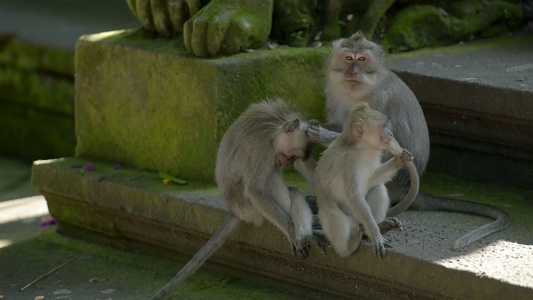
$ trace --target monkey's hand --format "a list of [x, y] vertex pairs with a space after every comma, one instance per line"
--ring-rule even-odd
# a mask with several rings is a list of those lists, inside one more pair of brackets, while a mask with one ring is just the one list
[[309, 123], [310, 125], [306, 132], [311, 142], [320, 144], [324, 146], [328, 146], [332, 141], [341, 134], [331, 131], [330, 131], [320, 125], [320, 123], [316, 120], [310, 120]]
[[195, 14], [197, 13], [201, 5], [199, 0], [127, 0], [129, 6], [132, 12], [147, 30], [157, 32], [159, 35], [167, 37], [175, 33], [182, 34], [184, 23]]
[[405, 149], [403, 149], [401, 154], [398, 156], [397, 157], [397, 163], [399, 167], [404, 166], [406, 162], [411, 161], [414, 159], [414, 155], [407, 150]]
[[201, 57], [224, 55], [231, 55], [250, 48], [256, 48], [265, 43], [270, 33], [273, 8], [273, 0], [213, 0], [204, 7], [193, 17], [186, 22], [184, 28], [184, 40], [187, 51]]
[[380, 234], [378, 234], [373, 241], [374, 254], [379, 258], [382, 259], [385, 254], [385, 245], [388, 241]]

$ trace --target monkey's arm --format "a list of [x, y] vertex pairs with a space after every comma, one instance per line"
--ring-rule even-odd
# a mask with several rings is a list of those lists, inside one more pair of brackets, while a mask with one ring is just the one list
[[294, 164], [295, 169], [308, 181], [310, 185], [314, 188], [315, 183], [314, 182], [314, 175], [315, 163], [313, 159], [309, 159], [305, 161], [301, 160], [303, 159], [298, 159]]
[[317, 121], [312, 120], [310, 121], [311, 125], [307, 130], [307, 134], [309, 138], [313, 143], [317, 143], [323, 145], [323, 146], [327, 146], [335, 139], [341, 134], [327, 129], [321, 126]]
[[[394, 147], [394, 149], [390, 152], [397, 156], [390, 159], [390, 160], [382, 164], [374, 173], [369, 179], [368, 184], [369, 189], [370, 189], [382, 183], [389, 181], [396, 173], [399, 170], [409, 162], [413, 162], [412, 161], [414, 157], [410, 152], [405, 149], [402, 149], [394, 139], [391, 143], [391, 148]], [[402, 150], [398, 152], [398, 146]]]
[[375, 220], [369, 207], [362, 193], [358, 192], [351, 196], [349, 206], [352, 213], [355, 217], [363, 226], [365, 234], [372, 240], [374, 249], [374, 253], [377, 257], [382, 258], [385, 253], [385, 243], [386, 241], [381, 234], [379, 227]]
[[359, 175], [349, 171], [352, 168], [346, 168], [345, 177], [354, 184], [348, 189], [349, 200], [346, 203], [355, 219], [359, 221], [363, 225], [365, 234], [373, 241], [374, 253], [377, 257], [382, 258], [385, 252], [385, 247], [384, 245], [386, 241], [381, 234], [379, 227], [374, 218], [363, 192], [359, 188], [356, 180]]
[[368, 180], [368, 189], [371, 189], [379, 184], [384, 183], [390, 180], [396, 173], [399, 170], [404, 166], [402, 165], [398, 165], [396, 157], [393, 157], [381, 165]]

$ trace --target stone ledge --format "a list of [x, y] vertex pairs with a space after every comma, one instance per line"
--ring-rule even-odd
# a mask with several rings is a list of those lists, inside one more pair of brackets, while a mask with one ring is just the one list
[[429, 163], [439, 169], [477, 179], [513, 183], [527, 187], [533, 185], [533, 156], [531, 150], [533, 146], [533, 86], [531, 56], [533, 49], [533, 35], [490, 39], [446, 47], [420, 50], [398, 55], [390, 55], [386, 64], [400, 76], [413, 91], [421, 103], [428, 125], [432, 147], [432, 154]]
[[[533, 281], [529, 272], [533, 265], [532, 238], [530, 220], [531, 204], [525, 201], [527, 191], [517, 192], [499, 188], [496, 192], [488, 187], [468, 183], [462, 187], [448, 178], [436, 176], [434, 182], [446, 183], [447, 189], [459, 192], [482, 188], [493, 197], [484, 196], [482, 200], [498, 201], [505, 197], [506, 210], [513, 216], [513, 224], [504, 231], [490, 236], [460, 251], [454, 252], [449, 250], [454, 240], [468, 230], [486, 223], [486, 219], [456, 214], [421, 212], [408, 212], [400, 215], [406, 230], [389, 233], [386, 237], [395, 248], [388, 251], [383, 261], [374, 257], [370, 247], [365, 245], [354, 255], [347, 258], [339, 258], [330, 247], [328, 256], [323, 256], [314, 248], [307, 260], [293, 258], [285, 237], [271, 225], [259, 227], [243, 225], [210, 261], [235, 269], [242, 270], [284, 282], [289, 286], [318, 290], [320, 297], [355, 297], [400, 299], [456, 298], [461, 299], [526, 299], [533, 291]], [[33, 169], [33, 184], [46, 197], [51, 214], [58, 220], [60, 232], [90, 232], [95, 240], [112, 240], [131, 245], [140, 244], [149, 249], [161, 248], [191, 255], [197, 251], [222, 222], [227, 213], [225, 205], [218, 197], [216, 187], [192, 182], [185, 186], [163, 185], [157, 173], [127, 168], [112, 171], [112, 163], [91, 161], [97, 166], [93, 172], [70, 168], [74, 164], [86, 164], [90, 161], [79, 158], [68, 158], [59, 160], [35, 162]], [[289, 176], [290, 184], [302, 184], [299, 180]]]

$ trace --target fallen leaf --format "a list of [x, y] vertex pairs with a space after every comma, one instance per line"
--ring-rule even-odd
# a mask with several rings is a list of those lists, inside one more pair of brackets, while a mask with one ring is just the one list
[[180, 184], [186, 184], [188, 183], [184, 180], [173, 176], [169, 174], [165, 173], [161, 171], [159, 171], [159, 176], [163, 179], [167, 179], [175, 183]]

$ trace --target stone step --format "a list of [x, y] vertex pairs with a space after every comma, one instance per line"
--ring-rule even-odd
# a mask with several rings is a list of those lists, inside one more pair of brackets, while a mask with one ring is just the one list
[[[265, 277], [265, 282], [283, 282], [286, 288], [302, 295], [319, 298], [351, 298], [360, 297], [372, 299], [438, 299], [443, 298], [466, 299], [526, 299], [533, 294], [533, 247], [533, 233], [529, 221], [533, 208], [528, 190], [469, 182], [451, 176], [429, 172], [421, 189], [442, 196], [453, 196], [503, 207], [511, 216], [513, 223], [506, 229], [457, 251], [450, 250], [454, 240], [470, 230], [488, 222], [485, 218], [442, 212], [405, 212], [399, 216], [404, 225], [404, 230], [387, 233], [386, 237], [392, 246], [381, 261], [374, 256], [371, 247], [365, 244], [352, 256], [341, 258], [329, 247], [326, 257], [313, 247], [309, 259], [294, 258], [286, 238], [279, 230], [269, 224], [259, 227], [244, 224], [209, 261], [229, 270], [239, 270], [242, 277], [248, 272]], [[59, 232], [115, 245], [125, 249], [143, 249], [153, 254], [163, 251], [191, 255], [200, 248], [223, 221], [228, 212], [226, 207], [219, 197], [215, 186], [192, 181], [185, 185], [165, 185], [157, 173], [128, 167], [113, 170], [115, 163], [77, 158], [68, 158], [49, 161], [36, 161], [33, 167], [33, 185], [46, 197], [50, 213], [57, 219]], [[305, 191], [310, 189], [296, 174], [288, 173], [287, 181]], [[93, 163], [94, 169], [71, 168], [76, 165], [84, 166]]]

